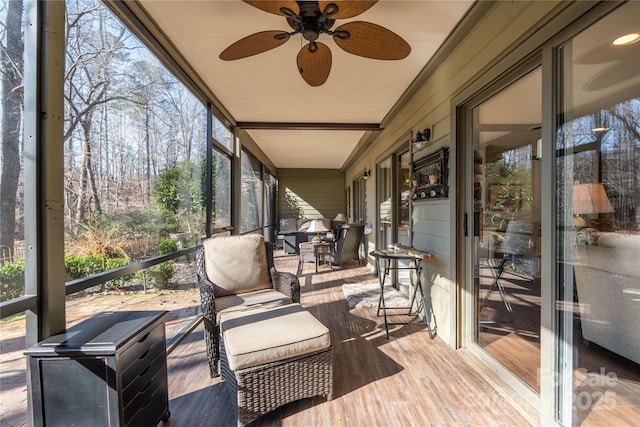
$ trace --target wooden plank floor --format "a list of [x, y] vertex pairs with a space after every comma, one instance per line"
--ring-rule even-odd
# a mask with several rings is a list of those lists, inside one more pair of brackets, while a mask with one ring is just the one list
[[[342, 292], [343, 283], [377, 283], [377, 278], [366, 268], [351, 262], [342, 269], [322, 270], [316, 275], [312, 265], [306, 265], [301, 278], [302, 292], [301, 303], [330, 329], [334, 355], [334, 399], [328, 402], [319, 397], [291, 403], [257, 420], [254, 425], [283, 426], [517, 426], [529, 425], [528, 421], [456, 352], [438, 338], [431, 340], [424, 325], [405, 325], [392, 327], [389, 340], [385, 339], [383, 323], [373, 309], [349, 309]], [[221, 379], [209, 377], [201, 324], [169, 356], [169, 385], [171, 418], [164, 426], [232, 426], [236, 423], [232, 402]], [[296, 256], [276, 256], [278, 270], [296, 272]]]

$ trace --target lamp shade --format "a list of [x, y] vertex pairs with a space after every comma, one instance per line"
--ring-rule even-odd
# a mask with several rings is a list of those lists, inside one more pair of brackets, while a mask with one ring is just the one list
[[338, 222], [346, 222], [346, 216], [344, 214], [340, 213], [338, 214], [337, 214], [333, 221]]
[[603, 184], [600, 183], [592, 184], [575, 184], [573, 187], [573, 213], [578, 215], [585, 214], [591, 214], [608, 213], [615, 212], [606, 194]]
[[312, 220], [307, 231], [316, 233], [329, 231], [324, 225], [323, 221], [321, 220], [315, 219], [317, 220]]

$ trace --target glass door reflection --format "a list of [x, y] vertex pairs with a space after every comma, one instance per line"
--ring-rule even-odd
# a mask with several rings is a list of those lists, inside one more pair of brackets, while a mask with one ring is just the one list
[[377, 190], [378, 212], [378, 224], [377, 249], [386, 249], [393, 241], [393, 232], [392, 223], [393, 219], [392, 170], [392, 160], [390, 156], [377, 165]]
[[[541, 112], [541, 73], [538, 68], [473, 109], [474, 147], [473, 215], [474, 247], [473, 263], [475, 304], [475, 342], [494, 358], [535, 391], [541, 391], [537, 377], [540, 364], [540, 330], [541, 296], [539, 262], [540, 238], [540, 175], [539, 148]], [[527, 106], [522, 105], [522, 93], [535, 94], [528, 97]]]

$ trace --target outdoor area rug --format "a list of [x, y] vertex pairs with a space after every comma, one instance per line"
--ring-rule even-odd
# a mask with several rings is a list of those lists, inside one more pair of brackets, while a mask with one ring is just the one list
[[[379, 283], [358, 283], [354, 284], [347, 284], [343, 285], [343, 292], [346, 300], [350, 308], [377, 308], [378, 304], [380, 289]], [[409, 299], [391, 286], [385, 286], [384, 297], [385, 295], [385, 304], [387, 308], [395, 308], [408, 307], [409, 303]]]

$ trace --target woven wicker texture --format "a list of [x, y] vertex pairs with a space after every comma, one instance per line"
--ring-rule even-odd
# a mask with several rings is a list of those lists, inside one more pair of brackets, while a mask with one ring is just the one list
[[[217, 315], [215, 303], [215, 298], [213, 285], [207, 280], [205, 272], [204, 248], [200, 245], [196, 251], [196, 271], [200, 292], [203, 317], [205, 330], [204, 332], [210, 371], [210, 375], [213, 377], [219, 376], [219, 326], [217, 323]], [[273, 249], [271, 243], [265, 241], [265, 246], [267, 254], [267, 263], [270, 273], [271, 282], [274, 289], [290, 297], [293, 302], [300, 303], [300, 285], [298, 279], [294, 274], [277, 271], [274, 266], [273, 255]]]
[[331, 348], [318, 352], [285, 360], [233, 372], [228, 366], [223, 340], [221, 340], [221, 371], [228, 390], [236, 405], [239, 426], [243, 426], [263, 415], [279, 407], [291, 402], [305, 398], [317, 396], [326, 396], [328, 401], [332, 399], [333, 389], [333, 373], [332, 352]]

